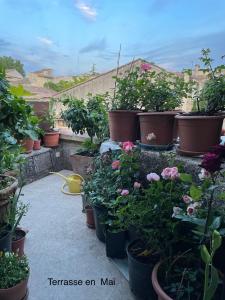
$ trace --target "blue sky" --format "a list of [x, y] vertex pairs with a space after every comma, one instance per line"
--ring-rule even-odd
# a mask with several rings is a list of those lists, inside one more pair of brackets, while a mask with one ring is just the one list
[[10, 55], [22, 61], [26, 71], [33, 71], [46, 67], [53, 68], [56, 75], [78, 74], [84, 72], [88, 72], [95, 63], [97, 71], [102, 72], [115, 67], [120, 43], [122, 47], [120, 64], [126, 63], [135, 58], [141, 57], [170, 70], [179, 70], [190, 67], [197, 63], [202, 48], [211, 48], [215, 63], [219, 62], [219, 57], [225, 54], [225, 0], [110, 0], [0, 0], [0, 55]]

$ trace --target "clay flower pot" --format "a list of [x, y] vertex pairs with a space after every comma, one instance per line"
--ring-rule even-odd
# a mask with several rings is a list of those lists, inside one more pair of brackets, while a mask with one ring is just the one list
[[46, 132], [43, 138], [44, 146], [47, 147], [51, 148], [52, 147], [57, 147], [59, 144], [59, 134], [60, 136], [59, 132], [55, 131], [50, 131], [52, 132]]
[[180, 141], [180, 145], [179, 152], [182, 155], [186, 155], [191, 156], [200, 155], [206, 153], [211, 147], [216, 145], [220, 143], [220, 138], [221, 132], [224, 116], [220, 115], [214, 116], [199, 116], [183, 115], [179, 115], [175, 117], [178, 121], [178, 133]]
[[95, 225], [94, 216], [93, 209], [90, 205], [86, 205], [85, 207], [86, 217], [86, 223], [88, 228], [95, 229]]
[[26, 138], [22, 140], [22, 144], [21, 144], [24, 149], [24, 152], [27, 153], [31, 153], [33, 149], [34, 143], [34, 141], [33, 140], [29, 138]]
[[41, 148], [41, 140], [36, 140], [34, 141], [33, 150], [40, 150]]
[[158, 300], [174, 300], [166, 294], [162, 289], [158, 281], [158, 276], [157, 278], [158, 270], [160, 265], [160, 261], [159, 263], [157, 263], [153, 269], [152, 274], [152, 285], [158, 297]]
[[28, 282], [28, 278], [26, 278], [26, 279], [14, 286], [10, 288], [6, 289], [0, 289], [0, 299], [3, 300], [21, 300], [26, 299], [26, 295], [28, 294], [27, 287]]
[[16, 228], [14, 235], [13, 233], [12, 244], [12, 252], [19, 254], [17, 255], [19, 256], [23, 256], [24, 254], [24, 246], [26, 234], [27, 232], [24, 230], [20, 228]]
[[120, 110], [116, 110], [114, 111], [110, 111], [109, 114], [109, 122], [110, 136], [111, 140], [119, 142], [131, 141], [134, 142], [138, 139], [139, 139], [139, 126], [137, 114], [137, 111]]
[[175, 122], [174, 116], [178, 113], [176, 112], [170, 111], [172, 112], [154, 112], [140, 113], [138, 114], [140, 122], [141, 142], [142, 143], [148, 145], [153, 145], [164, 146], [169, 145], [173, 143], [174, 127], [174, 120]]

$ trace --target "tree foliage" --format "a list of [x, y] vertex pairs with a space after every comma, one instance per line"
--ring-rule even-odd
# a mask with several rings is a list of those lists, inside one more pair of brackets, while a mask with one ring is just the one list
[[5, 71], [7, 69], [16, 69], [21, 75], [25, 76], [24, 66], [23, 65], [20, 61], [13, 58], [9, 56], [3, 56], [1, 57], [0, 58], [0, 71]]

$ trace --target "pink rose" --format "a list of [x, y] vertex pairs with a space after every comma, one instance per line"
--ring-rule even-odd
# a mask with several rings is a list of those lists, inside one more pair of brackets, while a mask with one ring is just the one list
[[159, 181], [160, 180], [160, 176], [158, 174], [154, 173], [148, 173], [150, 174], [146, 174], [148, 175], [146, 176], [148, 181]]
[[124, 142], [122, 144], [122, 149], [126, 152], [132, 151], [133, 147], [134, 149], [134, 144], [132, 142], [128, 141]]
[[163, 170], [161, 174], [162, 177], [167, 180], [168, 179], [174, 180], [180, 177], [180, 175], [177, 167], [168, 167], [164, 169]]
[[148, 63], [142, 63], [141, 66], [141, 70], [147, 72], [145, 71], [149, 71], [151, 69], [151, 65]]
[[164, 169], [163, 170], [161, 174], [161, 176], [165, 179], [169, 179], [171, 175], [171, 168], [168, 167]]
[[134, 182], [134, 187], [135, 189], [139, 189], [141, 187], [141, 183], [137, 182]]
[[196, 212], [196, 206], [198, 206], [194, 204], [190, 204], [187, 208], [187, 213], [189, 216], [193, 216]]
[[116, 160], [112, 162], [111, 166], [113, 170], [116, 170], [120, 168], [120, 161], [118, 160]]
[[190, 196], [186, 195], [185, 194], [182, 198], [185, 203], [188, 204], [192, 202], [192, 198]]
[[125, 189], [124, 189], [121, 191], [121, 195], [124, 196], [129, 195], [129, 190]]

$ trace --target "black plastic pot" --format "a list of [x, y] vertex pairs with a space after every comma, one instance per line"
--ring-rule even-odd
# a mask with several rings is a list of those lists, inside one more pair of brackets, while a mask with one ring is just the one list
[[129, 285], [132, 292], [135, 296], [143, 300], [153, 300], [157, 299], [156, 295], [153, 288], [151, 280], [151, 274], [154, 267], [154, 263], [147, 261], [149, 262], [144, 262], [139, 260], [138, 258], [133, 256], [131, 250], [136, 245], [138, 241], [136, 240], [132, 242], [127, 246], [128, 265], [129, 273]]
[[94, 205], [93, 208], [94, 212], [94, 216], [96, 231], [96, 235], [97, 237], [100, 241], [105, 243], [105, 226], [102, 222], [107, 213], [107, 211], [105, 207], [101, 206]]
[[122, 258], [126, 257], [125, 244], [126, 246], [126, 231], [117, 232], [115, 233], [108, 230], [106, 230], [106, 255], [107, 257], [116, 258]]
[[0, 233], [0, 251], [9, 252], [12, 250], [12, 229], [10, 225], [7, 225]]

